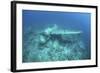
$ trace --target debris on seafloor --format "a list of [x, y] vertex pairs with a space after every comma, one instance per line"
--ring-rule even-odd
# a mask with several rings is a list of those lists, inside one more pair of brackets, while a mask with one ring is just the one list
[[[83, 41], [81, 39], [82, 31], [71, 31], [58, 28], [58, 27], [55, 23], [53, 27], [49, 27], [38, 33], [31, 39], [33, 39], [29, 45], [27, 46], [28, 47], [24, 49], [24, 52], [25, 52], [29, 52], [27, 53], [27, 57], [25, 54], [26, 53], [24, 53], [23, 57], [24, 57], [23, 60], [25, 62], [41, 62], [56, 61], [72, 60], [77, 60], [84, 59], [83, 50], [85, 47]], [[29, 44], [27, 42], [25, 43]]]

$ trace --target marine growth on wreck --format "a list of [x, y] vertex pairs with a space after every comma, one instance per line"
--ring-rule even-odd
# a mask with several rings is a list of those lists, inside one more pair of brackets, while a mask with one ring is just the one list
[[28, 33], [23, 34], [23, 37], [25, 34], [25, 37], [23, 39], [23, 62], [42, 62], [57, 61], [62, 61], [69, 60], [67, 61], [74, 60], [80, 60], [87, 59], [86, 55], [85, 54], [86, 50], [83, 50], [86, 48], [84, 44], [84, 43], [81, 38], [82, 38], [82, 34], [83, 32], [79, 30], [78, 31], [72, 30], [67, 30], [66, 28], [66, 30], [59, 27], [55, 24], [51, 27], [48, 27], [41, 31], [39, 31], [35, 32], [31, 30], [30, 29]]

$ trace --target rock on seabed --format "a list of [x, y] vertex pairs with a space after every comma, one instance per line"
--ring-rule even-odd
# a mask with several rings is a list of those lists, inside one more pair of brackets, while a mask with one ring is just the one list
[[49, 27], [45, 29], [41, 32], [35, 33], [37, 34], [33, 36], [29, 36], [27, 39], [27, 41], [25, 41], [23, 47], [24, 45], [23, 52], [23, 62], [43, 62], [56, 61], [60, 61], [69, 60], [67, 61], [74, 60], [80, 60], [84, 59], [84, 49], [85, 47], [83, 41], [81, 40], [82, 36], [82, 31], [71, 31], [67, 30], [59, 29], [57, 25], [54, 25], [54, 26], [50, 28], [51, 27]]

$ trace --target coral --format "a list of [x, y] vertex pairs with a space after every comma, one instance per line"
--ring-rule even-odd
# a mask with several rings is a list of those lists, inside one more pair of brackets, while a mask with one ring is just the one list
[[[85, 46], [82, 40], [81, 41], [82, 36], [81, 38], [82, 34], [82, 31], [72, 31], [58, 28], [58, 27], [55, 23], [53, 27], [49, 27], [43, 30], [44, 31], [40, 31], [37, 33], [33, 33], [27, 34], [29, 33], [24, 33], [23, 46], [23, 62], [41, 62], [56, 61], [72, 60], [79, 60], [84, 59], [84, 55], [85, 49], [84, 51]], [[29, 32], [33, 32], [31, 31], [33, 30], [29, 31]]]

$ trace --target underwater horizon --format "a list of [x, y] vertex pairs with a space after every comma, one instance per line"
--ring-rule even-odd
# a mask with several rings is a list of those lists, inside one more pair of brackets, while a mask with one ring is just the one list
[[84, 60], [91, 59], [91, 15], [90, 13], [76, 12], [64, 12], [52, 11], [48, 11], [30, 10], [23, 10], [22, 13], [22, 33], [23, 33], [22, 38], [23, 38], [22, 43], [22, 61], [23, 63], [32, 62], [44, 62], [59, 61], [63, 61], [80, 60]]

